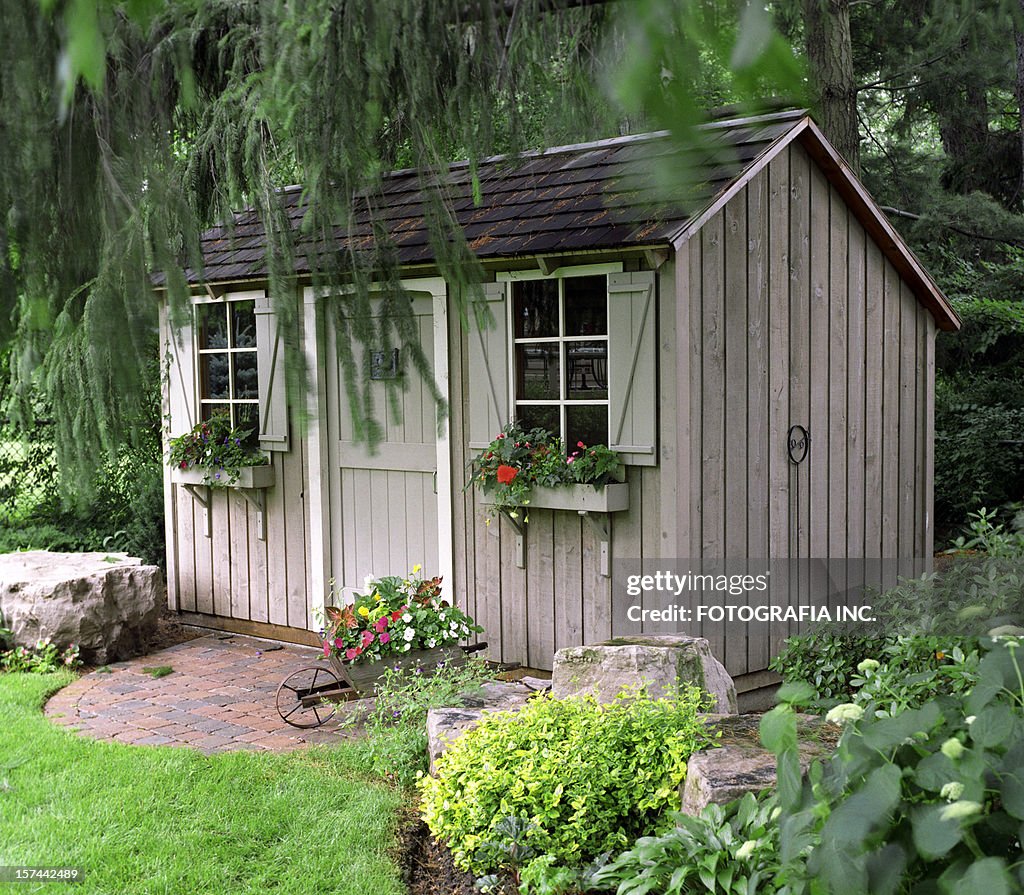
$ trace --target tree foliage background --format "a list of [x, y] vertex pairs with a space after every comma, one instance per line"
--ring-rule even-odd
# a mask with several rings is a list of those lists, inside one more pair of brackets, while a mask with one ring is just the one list
[[[356, 201], [371, 201], [390, 167], [435, 168], [449, 161], [665, 127], [679, 153], [668, 161], [666, 185], [686, 191], [686, 153], [700, 137], [694, 128], [708, 108], [730, 102], [752, 111], [767, 101], [810, 103], [834, 142], [855, 166], [965, 317], [964, 334], [940, 344], [936, 497], [939, 520], [952, 527], [977, 503], [1006, 504], [1024, 494], [1024, 400], [1021, 286], [1024, 210], [1024, 45], [1020, 0], [777, 0], [767, 6], [736, 0], [481, 0], [344, 2], [340, 0], [127, 0], [0, 0], [0, 25], [8, 50], [0, 64], [0, 340], [10, 353], [5, 412], [26, 421], [40, 393], [55, 416], [62, 478], [87, 501], [95, 468], [151, 431], [155, 313], [150, 274], [163, 270], [176, 320], [186, 309], [184, 268], [199, 266], [198, 234], [242, 205], [255, 205], [270, 234], [270, 293], [282, 295], [296, 251], [313, 251], [318, 283], [355, 282], [352, 300], [338, 304], [339, 322], [365, 344], [406, 341], [401, 313], [386, 318], [379, 333], [359, 326], [371, 279], [397, 286], [397, 270], [385, 233], [372, 252], [342, 256], [328, 248]], [[472, 285], [481, 275], [439, 193], [431, 210], [431, 238], [445, 276]], [[275, 189], [302, 182], [308, 211], [298, 234], [285, 221]], [[349, 396], [353, 415], [372, 439], [375, 410], [357, 377]], [[286, 336], [295, 349], [293, 307], [279, 306]], [[303, 387], [301, 365], [291, 364], [293, 390]]]

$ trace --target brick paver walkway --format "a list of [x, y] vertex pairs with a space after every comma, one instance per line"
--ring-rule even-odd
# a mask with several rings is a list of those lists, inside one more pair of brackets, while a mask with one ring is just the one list
[[[285, 751], [317, 743], [337, 742], [341, 736], [337, 717], [318, 729], [300, 730], [283, 723], [273, 702], [280, 681], [293, 671], [316, 660], [321, 654], [315, 649], [232, 634], [228, 639], [212, 634], [136, 659], [109, 665], [110, 673], [95, 671], [85, 675], [49, 699], [44, 712], [50, 719], [92, 738], [139, 745], [190, 746], [206, 752], [245, 750]], [[169, 666], [175, 671], [157, 679], [142, 669]]]

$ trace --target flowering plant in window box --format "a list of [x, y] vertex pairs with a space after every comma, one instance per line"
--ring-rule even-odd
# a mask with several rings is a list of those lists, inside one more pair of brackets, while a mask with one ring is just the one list
[[[218, 487], [240, 486], [245, 487], [267, 487], [273, 480], [268, 457], [252, 446], [248, 440], [253, 431], [232, 426], [227, 414], [215, 414], [208, 420], [199, 421], [189, 432], [171, 439], [167, 461], [182, 484], [203, 484]], [[265, 468], [253, 473], [253, 467]]]
[[[441, 649], [454, 646], [472, 634], [484, 630], [465, 613], [441, 599], [441, 578], [423, 579], [419, 577], [421, 567], [416, 565], [408, 577], [389, 576], [378, 579], [371, 575], [364, 580], [364, 594], [356, 594], [351, 602], [343, 606], [329, 605], [324, 609], [323, 648], [325, 657], [333, 657], [345, 664], [369, 664], [418, 651]], [[332, 581], [331, 600], [336, 599]]]
[[469, 483], [476, 483], [482, 491], [482, 502], [490, 506], [493, 514], [504, 510], [514, 519], [518, 518], [520, 508], [571, 509], [582, 512], [595, 511], [607, 512], [627, 508], [628, 488], [623, 482], [624, 467], [617, 453], [604, 445], [586, 445], [579, 441], [572, 450], [567, 450], [560, 439], [548, 430], [539, 428], [525, 430], [514, 422], [507, 425], [473, 461], [473, 474]]

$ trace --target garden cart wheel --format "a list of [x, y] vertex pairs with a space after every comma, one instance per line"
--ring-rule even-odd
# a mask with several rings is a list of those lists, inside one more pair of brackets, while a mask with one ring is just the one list
[[327, 665], [310, 665], [302, 668], [292, 673], [280, 683], [276, 696], [276, 708], [282, 720], [294, 727], [306, 729], [318, 727], [332, 718], [336, 711], [336, 706], [327, 700], [344, 696], [347, 686]]

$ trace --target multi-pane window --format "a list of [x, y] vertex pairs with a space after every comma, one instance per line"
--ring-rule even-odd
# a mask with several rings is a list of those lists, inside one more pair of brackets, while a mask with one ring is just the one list
[[257, 440], [259, 410], [256, 323], [254, 302], [250, 300], [201, 303], [196, 306], [199, 361], [199, 384], [201, 415], [205, 420], [217, 413], [230, 415], [232, 425], [252, 430], [251, 439]]
[[588, 445], [608, 442], [608, 296], [606, 275], [569, 278], [519, 281], [514, 284], [512, 305], [514, 344], [514, 397], [516, 418], [525, 428], [542, 427], [560, 435], [571, 450], [580, 440]]

